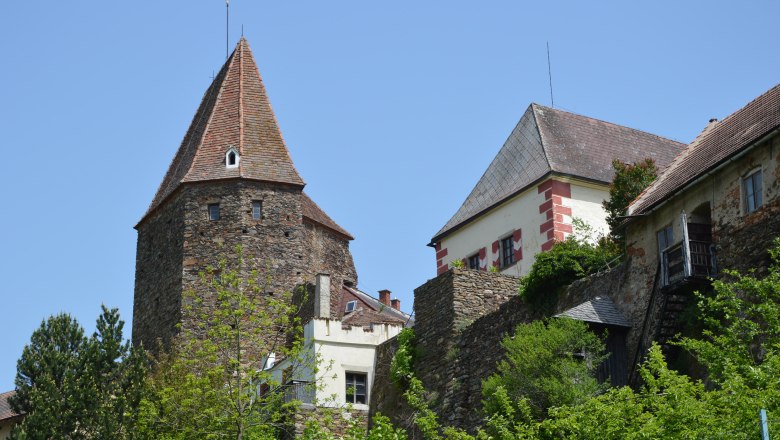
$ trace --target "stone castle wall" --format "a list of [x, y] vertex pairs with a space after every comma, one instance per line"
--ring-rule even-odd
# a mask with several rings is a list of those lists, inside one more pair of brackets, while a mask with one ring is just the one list
[[[331, 273], [333, 290], [339, 288], [344, 279], [356, 282], [357, 277], [347, 241], [315, 224], [305, 224], [301, 214], [301, 191], [299, 187], [262, 182], [235, 179], [216, 182], [195, 183], [182, 186], [180, 190], [139, 225], [133, 331], [133, 341], [154, 348], [158, 338], [166, 344], [177, 331], [176, 325], [181, 319], [183, 293], [191, 290], [205, 295], [200, 275], [208, 267], [218, 267], [220, 258], [235, 262], [236, 246], [241, 245], [247, 263], [240, 270], [243, 277], [249, 277], [253, 270], [258, 270], [258, 284], [265, 295], [279, 295], [285, 292], [295, 292], [300, 287], [308, 293], [317, 273], [326, 272]], [[209, 220], [208, 209], [209, 204], [220, 204], [220, 220]], [[252, 200], [262, 200], [262, 215], [259, 220], [252, 217]]]
[[155, 350], [158, 337], [166, 345], [174, 333], [175, 326], [181, 320], [181, 311], [184, 229], [184, 201], [182, 195], [178, 192], [163, 209], [156, 210], [138, 229], [136, 260], [135, 291], [133, 311], [132, 339], [135, 344], [142, 344], [145, 348]]

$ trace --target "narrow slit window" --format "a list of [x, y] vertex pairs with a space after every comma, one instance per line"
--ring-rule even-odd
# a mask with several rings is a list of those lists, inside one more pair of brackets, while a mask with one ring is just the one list
[[745, 200], [745, 212], [750, 213], [756, 210], [762, 206], [762, 174], [761, 170], [758, 170], [743, 179], [743, 189]]
[[262, 201], [258, 200], [253, 200], [252, 203], [252, 218], [258, 220], [262, 219]]

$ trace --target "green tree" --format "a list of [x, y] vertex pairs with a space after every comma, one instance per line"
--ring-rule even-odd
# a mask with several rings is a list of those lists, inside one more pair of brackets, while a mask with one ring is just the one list
[[13, 436], [19, 439], [79, 439], [130, 438], [133, 431], [137, 412], [144, 388], [145, 366], [144, 353], [131, 348], [122, 338], [123, 324], [116, 309], [109, 310], [104, 305], [95, 332], [90, 338], [85, 338], [83, 328], [68, 314], [60, 314], [49, 318], [33, 333], [18, 362], [15, 383], [17, 392], [10, 402], [14, 411], [27, 413], [22, 423], [15, 428]]
[[183, 326], [169, 353], [161, 356], [149, 381], [154, 393], [145, 400], [140, 431], [150, 438], [169, 439], [263, 439], [277, 438], [285, 427], [286, 417], [296, 408], [296, 402], [285, 402], [278, 378], [265, 368], [266, 359], [273, 353], [279, 359], [298, 359], [304, 361], [293, 363], [298, 368], [315, 369], [316, 365], [305, 361], [300, 323], [289, 292], [272, 295], [266, 294], [267, 277], [256, 269], [264, 266], [254, 259], [245, 257], [239, 246], [235, 260], [220, 259], [218, 267], [210, 267], [201, 274], [201, 287], [196, 291], [185, 292], [183, 322], [191, 324]]
[[652, 159], [648, 158], [633, 164], [628, 164], [616, 159], [611, 163], [615, 173], [609, 189], [610, 199], [603, 201], [602, 205], [607, 213], [606, 221], [610, 228], [610, 235], [617, 243], [624, 243], [624, 238], [618, 227], [622, 221], [621, 217], [626, 215], [628, 206], [636, 197], [657, 178], [657, 167]]
[[514, 334], [506, 337], [501, 344], [505, 352], [505, 359], [498, 363], [497, 372], [483, 383], [483, 394], [485, 398], [485, 408], [488, 413], [497, 413], [506, 409], [506, 403], [502, 396], [504, 392], [510, 403], [514, 403], [512, 414], [527, 414], [530, 408], [530, 415], [537, 419], [545, 418], [549, 407], [580, 404], [603, 391], [606, 387], [599, 383], [596, 377], [597, 368], [606, 357], [604, 342], [587, 327], [586, 323], [568, 318], [551, 318], [517, 326]]

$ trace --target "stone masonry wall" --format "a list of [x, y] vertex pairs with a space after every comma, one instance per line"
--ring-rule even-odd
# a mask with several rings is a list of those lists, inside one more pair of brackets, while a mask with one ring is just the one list
[[[306, 250], [305, 259], [308, 273], [314, 276], [319, 273], [325, 273], [330, 275], [331, 283], [331, 305], [330, 312], [331, 318], [337, 318], [341, 290], [344, 282], [348, 282], [357, 287], [357, 274], [349, 247], [349, 241], [337, 234], [319, 225], [305, 220], [303, 225], [304, 243], [306, 243]], [[303, 322], [307, 322], [311, 315], [302, 314]], [[312, 295], [307, 295], [308, 303], [313, 300]]]
[[[357, 278], [347, 241], [316, 225], [305, 225], [301, 213], [301, 191], [299, 187], [262, 182], [235, 179], [223, 181], [186, 184], [139, 226], [133, 330], [133, 341], [153, 348], [159, 338], [166, 344], [177, 331], [176, 324], [181, 321], [182, 293], [192, 290], [206, 296], [199, 274], [209, 266], [218, 267], [220, 258], [226, 258], [229, 263], [235, 260], [235, 247], [241, 244], [246, 260], [245, 267], [241, 268], [242, 276], [248, 277], [254, 268], [259, 273], [257, 281], [266, 295], [276, 295], [313, 285], [316, 273], [327, 272], [332, 275], [332, 285], [339, 289], [344, 279], [355, 282]], [[208, 209], [209, 204], [220, 204], [220, 220], [209, 220]], [[252, 217], [252, 200], [262, 200], [262, 215], [259, 220]], [[206, 300], [205, 306], [210, 307], [212, 303]]]
[[132, 338], [135, 344], [142, 344], [146, 349], [156, 350], [158, 337], [165, 345], [169, 342], [180, 319], [182, 284], [182, 272], [184, 232], [184, 202], [180, 192], [163, 207], [155, 212], [142, 224], [138, 227], [138, 236], [136, 258], [135, 291], [133, 313]]

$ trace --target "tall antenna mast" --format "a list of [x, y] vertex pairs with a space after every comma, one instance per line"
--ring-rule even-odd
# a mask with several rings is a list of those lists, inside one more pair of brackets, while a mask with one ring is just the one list
[[552, 85], [551, 68], [550, 57], [549, 40], [547, 43], [547, 49], [548, 67], [549, 85], [550, 89], [551, 101], [551, 107], [554, 108], [553, 88]]
[[226, 59], [228, 58], [229, 54], [229, 0], [226, 0]]

